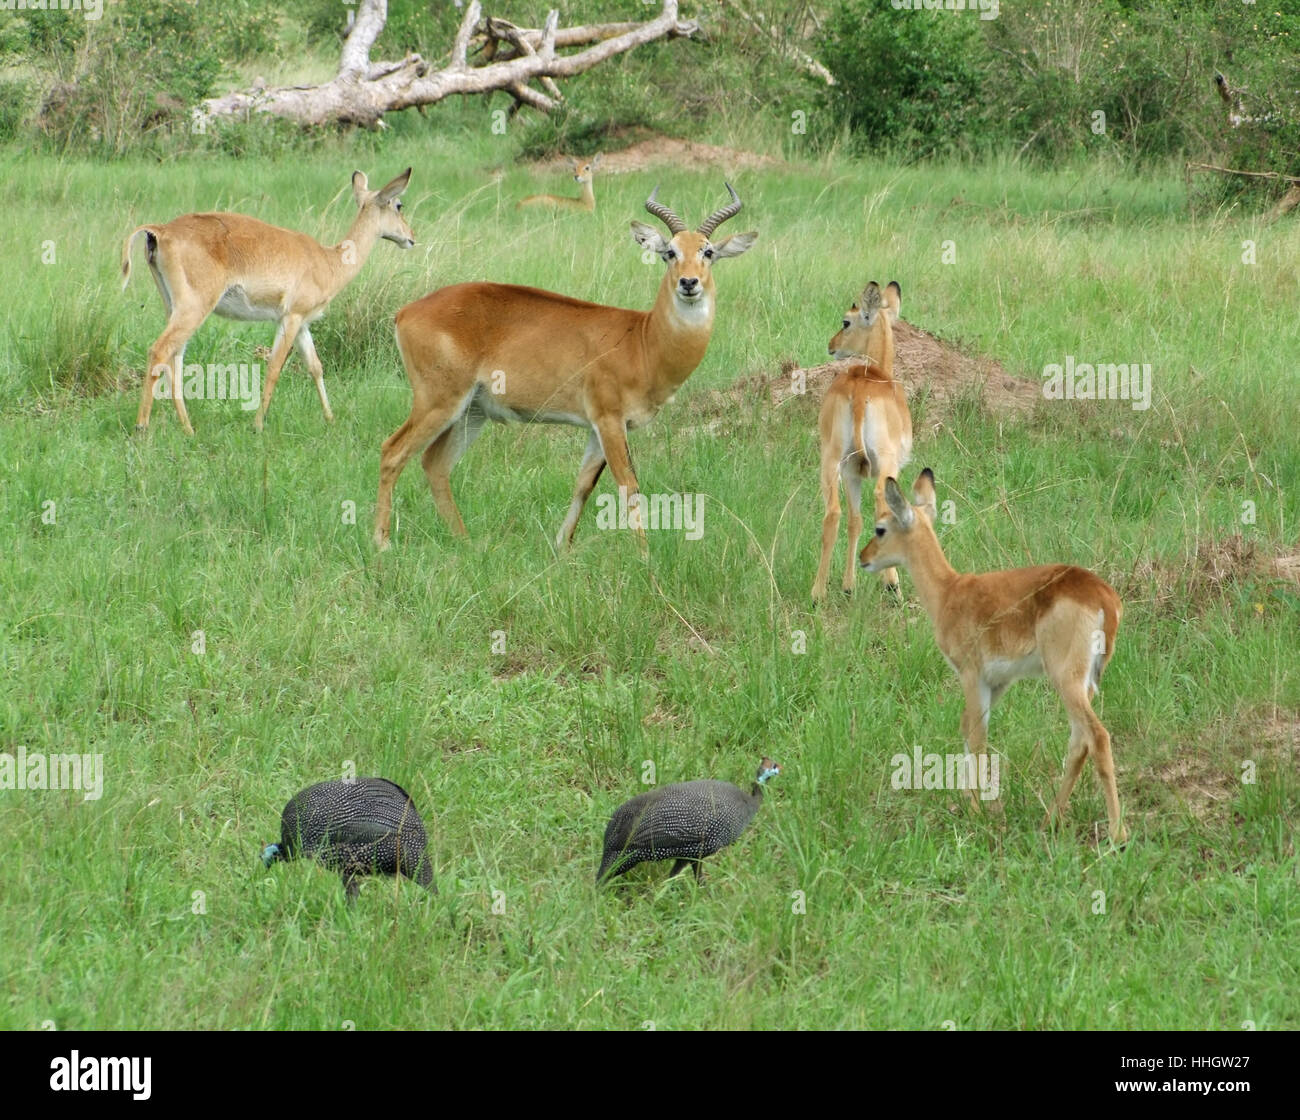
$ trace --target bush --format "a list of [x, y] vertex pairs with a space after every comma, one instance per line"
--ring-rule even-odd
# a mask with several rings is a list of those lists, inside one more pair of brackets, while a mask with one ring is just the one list
[[827, 92], [833, 107], [839, 112], [857, 137], [871, 145], [903, 146], [922, 156], [968, 144], [971, 127], [981, 116], [981, 89], [989, 61], [976, 14], [969, 12], [895, 10], [887, 0], [844, 0], [829, 18], [822, 45], [823, 60], [839, 83]]

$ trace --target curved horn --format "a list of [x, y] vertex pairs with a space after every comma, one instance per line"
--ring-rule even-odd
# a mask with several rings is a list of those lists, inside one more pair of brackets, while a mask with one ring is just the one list
[[698, 228], [698, 232], [707, 237], [711, 235], [719, 225], [733, 217], [742, 209], [743, 203], [735, 191], [729, 183], [724, 183], [732, 199], [731, 203], [717, 210], [706, 219]]
[[656, 201], [658, 186], [657, 184], [645, 204], [645, 210], [662, 221], [674, 236], [687, 228], [685, 222], [673, 211], [665, 205]]

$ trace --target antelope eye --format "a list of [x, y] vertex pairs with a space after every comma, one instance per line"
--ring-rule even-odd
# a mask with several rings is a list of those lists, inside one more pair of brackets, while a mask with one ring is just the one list
[[845, 319], [841, 322], [844, 329], [848, 329], [850, 326], [850, 320]]
[[395, 207], [396, 211], [400, 213], [402, 209], [402, 203], [400, 199], [395, 201]]
[[703, 255], [705, 259], [711, 260], [715, 254], [715, 250], [711, 247], [709, 247], [704, 250]]
[[666, 250], [664, 254], [664, 258], [666, 261], [670, 261], [676, 258], [677, 254], [676, 254], [675, 250], [671, 249]]
[[875, 530], [875, 535], [878, 539], [885, 535], [885, 528], [882, 526], [877, 526]]

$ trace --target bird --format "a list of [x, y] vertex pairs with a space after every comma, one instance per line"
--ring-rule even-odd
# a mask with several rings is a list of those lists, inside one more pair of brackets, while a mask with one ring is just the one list
[[378, 777], [362, 777], [317, 783], [297, 793], [282, 810], [280, 842], [265, 845], [260, 857], [268, 869], [274, 862], [308, 855], [341, 874], [348, 903], [353, 902], [359, 892], [359, 878], [369, 874], [404, 875], [436, 893], [431, 858], [426, 854], [427, 837], [424, 825], [408, 793], [394, 782]]
[[641, 862], [675, 859], [669, 878], [678, 874], [691, 864], [698, 880], [701, 876], [701, 860], [736, 841], [759, 810], [765, 784], [781, 770], [770, 758], [762, 758], [752, 790], [747, 793], [731, 783], [709, 779], [674, 784], [646, 792], [624, 803], [614, 813], [605, 830], [602, 861], [596, 876], [596, 883], [621, 875]]

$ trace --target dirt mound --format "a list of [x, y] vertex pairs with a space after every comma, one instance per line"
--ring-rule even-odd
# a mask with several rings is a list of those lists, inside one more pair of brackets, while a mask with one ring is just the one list
[[[926, 423], [936, 427], [942, 424], [956, 399], [977, 396], [989, 411], [998, 415], [1027, 415], [1042, 398], [1040, 384], [1012, 375], [994, 359], [970, 355], [949, 345], [920, 328], [899, 319], [893, 326], [895, 345], [894, 378], [904, 385], [910, 402], [926, 400]], [[708, 395], [721, 405], [753, 392], [765, 393], [774, 405], [806, 403], [810, 411], [818, 409], [828, 384], [853, 361], [845, 358], [801, 370], [794, 362], [783, 363], [780, 373], [754, 375], [740, 380], [730, 389]]]
[[1292, 551], [1273, 558], [1270, 565], [1272, 574], [1278, 577], [1300, 585], [1300, 546]]
[[[1255, 579], [1276, 580], [1300, 583], [1300, 550], [1274, 555], [1267, 554], [1255, 541], [1240, 534], [1196, 540], [1194, 552], [1178, 556], [1143, 555], [1135, 562], [1126, 574], [1115, 579], [1116, 588], [1125, 602], [1142, 602], [1155, 614], [1165, 617], [1197, 612], [1235, 592], [1241, 584]], [[1255, 607], [1260, 612], [1268, 609], [1266, 599]]]
[[1195, 744], [1177, 748], [1173, 757], [1151, 767], [1150, 773], [1197, 820], [1225, 816], [1228, 808], [1242, 790], [1245, 763], [1252, 763], [1252, 779], [1258, 781], [1273, 773], [1300, 774], [1300, 712], [1279, 708], [1235, 714], [1230, 718], [1219, 720], [1197, 736]]
[[[642, 171], [653, 166], [668, 164], [687, 167], [716, 166], [726, 171], [775, 169], [784, 166], [781, 161], [769, 156], [737, 149], [667, 137], [651, 137], [637, 142], [624, 149], [604, 152], [599, 170], [600, 174], [622, 174]], [[568, 169], [567, 157], [558, 157], [535, 165], [539, 170], [560, 172]]]

